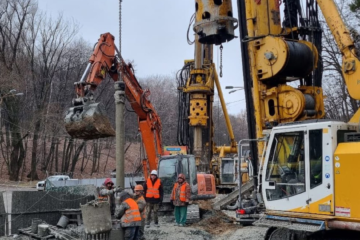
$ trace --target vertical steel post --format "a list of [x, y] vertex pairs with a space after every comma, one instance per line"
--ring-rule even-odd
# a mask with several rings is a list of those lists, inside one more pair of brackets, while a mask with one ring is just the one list
[[[116, 116], [115, 120], [116, 124], [116, 186], [125, 189], [125, 176], [124, 169], [125, 165], [124, 162], [125, 158], [124, 156], [125, 132], [124, 115], [125, 93], [125, 84], [122, 80], [120, 72], [119, 75], [119, 80], [115, 84], [115, 95], [114, 93], [115, 100]], [[124, 239], [123, 231], [121, 227], [119, 230], [119, 239], [122, 240]]]
[[[200, 170], [199, 168], [202, 163], [201, 159], [203, 146], [202, 139], [202, 127], [200, 126], [194, 126], [193, 137], [193, 153], [195, 157], [197, 169]], [[199, 41], [199, 37], [196, 33], [195, 38], [195, 51], [194, 55], [195, 63], [195, 69], [201, 69], [203, 64], [203, 59], [202, 54], [203, 50], [203, 46]], [[191, 95], [190, 98], [191, 100]]]
[[[125, 136], [124, 110], [125, 104], [125, 84], [123, 80], [121, 71], [119, 71], [118, 80], [115, 84], [115, 95], [114, 93], [115, 100], [116, 116], [115, 120], [116, 124], [116, 186], [125, 189], [125, 158], [124, 154]], [[122, 31], [122, 0], [119, 0], [119, 56], [121, 60], [121, 54], [122, 46], [121, 42], [122, 38], [121, 29]], [[124, 240], [124, 231], [120, 226], [118, 240]], [[122, 69], [122, 61], [120, 61], [120, 69]]]
[[125, 84], [122, 80], [115, 82], [115, 91], [114, 98], [115, 96], [116, 119], [116, 174], [116, 186], [119, 187], [124, 188], [124, 148], [125, 140], [124, 136], [125, 131], [124, 116], [125, 92]]

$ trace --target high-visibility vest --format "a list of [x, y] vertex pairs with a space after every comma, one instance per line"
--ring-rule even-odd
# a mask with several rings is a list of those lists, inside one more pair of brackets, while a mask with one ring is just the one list
[[100, 195], [98, 197], [99, 202], [100, 201], [108, 201], [108, 196]]
[[161, 184], [161, 182], [159, 178], [155, 181], [154, 186], [150, 178], [148, 178], [147, 183], [146, 198], [154, 198], [159, 199], [160, 197], [160, 193], [159, 189]]
[[[180, 186], [180, 193], [179, 195], [180, 201], [185, 202], [186, 200], [186, 187], [187, 183], [185, 183]], [[176, 193], [176, 189], [177, 189], [179, 184], [177, 183], [175, 183], [174, 186], [172, 193], [172, 199], [176, 200], [175, 199]]]
[[129, 198], [124, 201], [125, 202], [128, 204], [130, 208], [126, 210], [124, 215], [121, 217], [121, 221], [124, 223], [129, 223], [134, 222], [141, 221], [141, 218], [138, 206], [137, 203], [131, 198]]
[[[143, 196], [139, 197], [137, 200], [136, 198], [136, 203], [141, 202], [139, 201], [143, 201], [145, 203], [146, 202]], [[142, 218], [145, 219], [146, 218], [145, 207], [141, 213]]]

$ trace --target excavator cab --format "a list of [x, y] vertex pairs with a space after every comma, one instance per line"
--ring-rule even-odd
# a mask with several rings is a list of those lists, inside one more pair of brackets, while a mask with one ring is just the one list
[[111, 124], [103, 109], [101, 108], [100, 104], [95, 102], [92, 97], [85, 97], [77, 98], [73, 100], [73, 107], [69, 108], [66, 114], [65, 119], [65, 128], [69, 135], [73, 138], [88, 140], [115, 136], [115, 131], [111, 125]]

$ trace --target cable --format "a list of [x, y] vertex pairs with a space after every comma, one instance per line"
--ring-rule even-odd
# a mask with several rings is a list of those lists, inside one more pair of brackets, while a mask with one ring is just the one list
[[195, 14], [197, 13], [195, 13], [191, 16], [189, 24], [187, 31], [187, 41], [189, 45], [190, 45], [194, 44], [195, 40], [191, 41], [189, 38], [189, 36], [190, 28], [195, 19]]
[[179, 145], [182, 146], [186, 146], [191, 147], [190, 140], [190, 130], [189, 126], [188, 117], [189, 94], [182, 91], [181, 89], [183, 89], [186, 85], [188, 78], [189, 80], [190, 74], [190, 70], [192, 63], [188, 63], [184, 65], [182, 69], [178, 71], [176, 77], [179, 91], [178, 92], [178, 115], [177, 136], [177, 140]]

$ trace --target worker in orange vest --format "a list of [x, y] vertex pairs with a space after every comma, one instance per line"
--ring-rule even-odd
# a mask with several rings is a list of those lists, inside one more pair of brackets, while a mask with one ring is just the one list
[[141, 225], [141, 216], [138, 205], [131, 197], [129, 193], [128, 193], [124, 191], [119, 194], [118, 199], [119, 197], [119, 205], [116, 206], [115, 214], [115, 218], [120, 219], [121, 219], [121, 227], [123, 228], [124, 236], [124, 240], [138, 240], [138, 237], [139, 229]]
[[108, 201], [110, 205], [110, 207], [111, 215], [114, 215], [115, 209], [115, 199], [114, 194], [116, 190], [114, 187], [114, 184], [111, 178], [106, 178], [104, 182], [100, 188], [99, 195], [98, 199], [101, 201]]
[[177, 181], [174, 185], [172, 192], [171, 199], [172, 204], [175, 206], [175, 211], [174, 209], [176, 223], [174, 224], [177, 226], [185, 227], [187, 215], [187, 206], [189, 205], [191, 194], [191, 190], [190, 186], [186, 181], [185, 175], [181, 173], [178, 175], [178, 179]]
[[155, 226], [159, 227], [158, 220], [158, 210], [162, 203], [163, 197], [163, 188], [160, 179], [158, 178], [158, 174], [156, 170], [152, 170], [149, 177], [144, 185], [144, 191], [146, 203], [146, 228], [150, 227], [151, 217], [152, 211], [153, 213]]
[[144, 190], [142, 185], [136, 185], [134, 189], [135, 193], [135, 194], [133, 197], [133, 198], [136, 202], [138, 205], [142, 220], [141, 221], [141, 226], [139, 229], [138, 239], [141, 240], [145, 239], [144, 234], [145, 220], [146, 216], [145, 212], [146, 202], [143, 196], [143, 190]]

